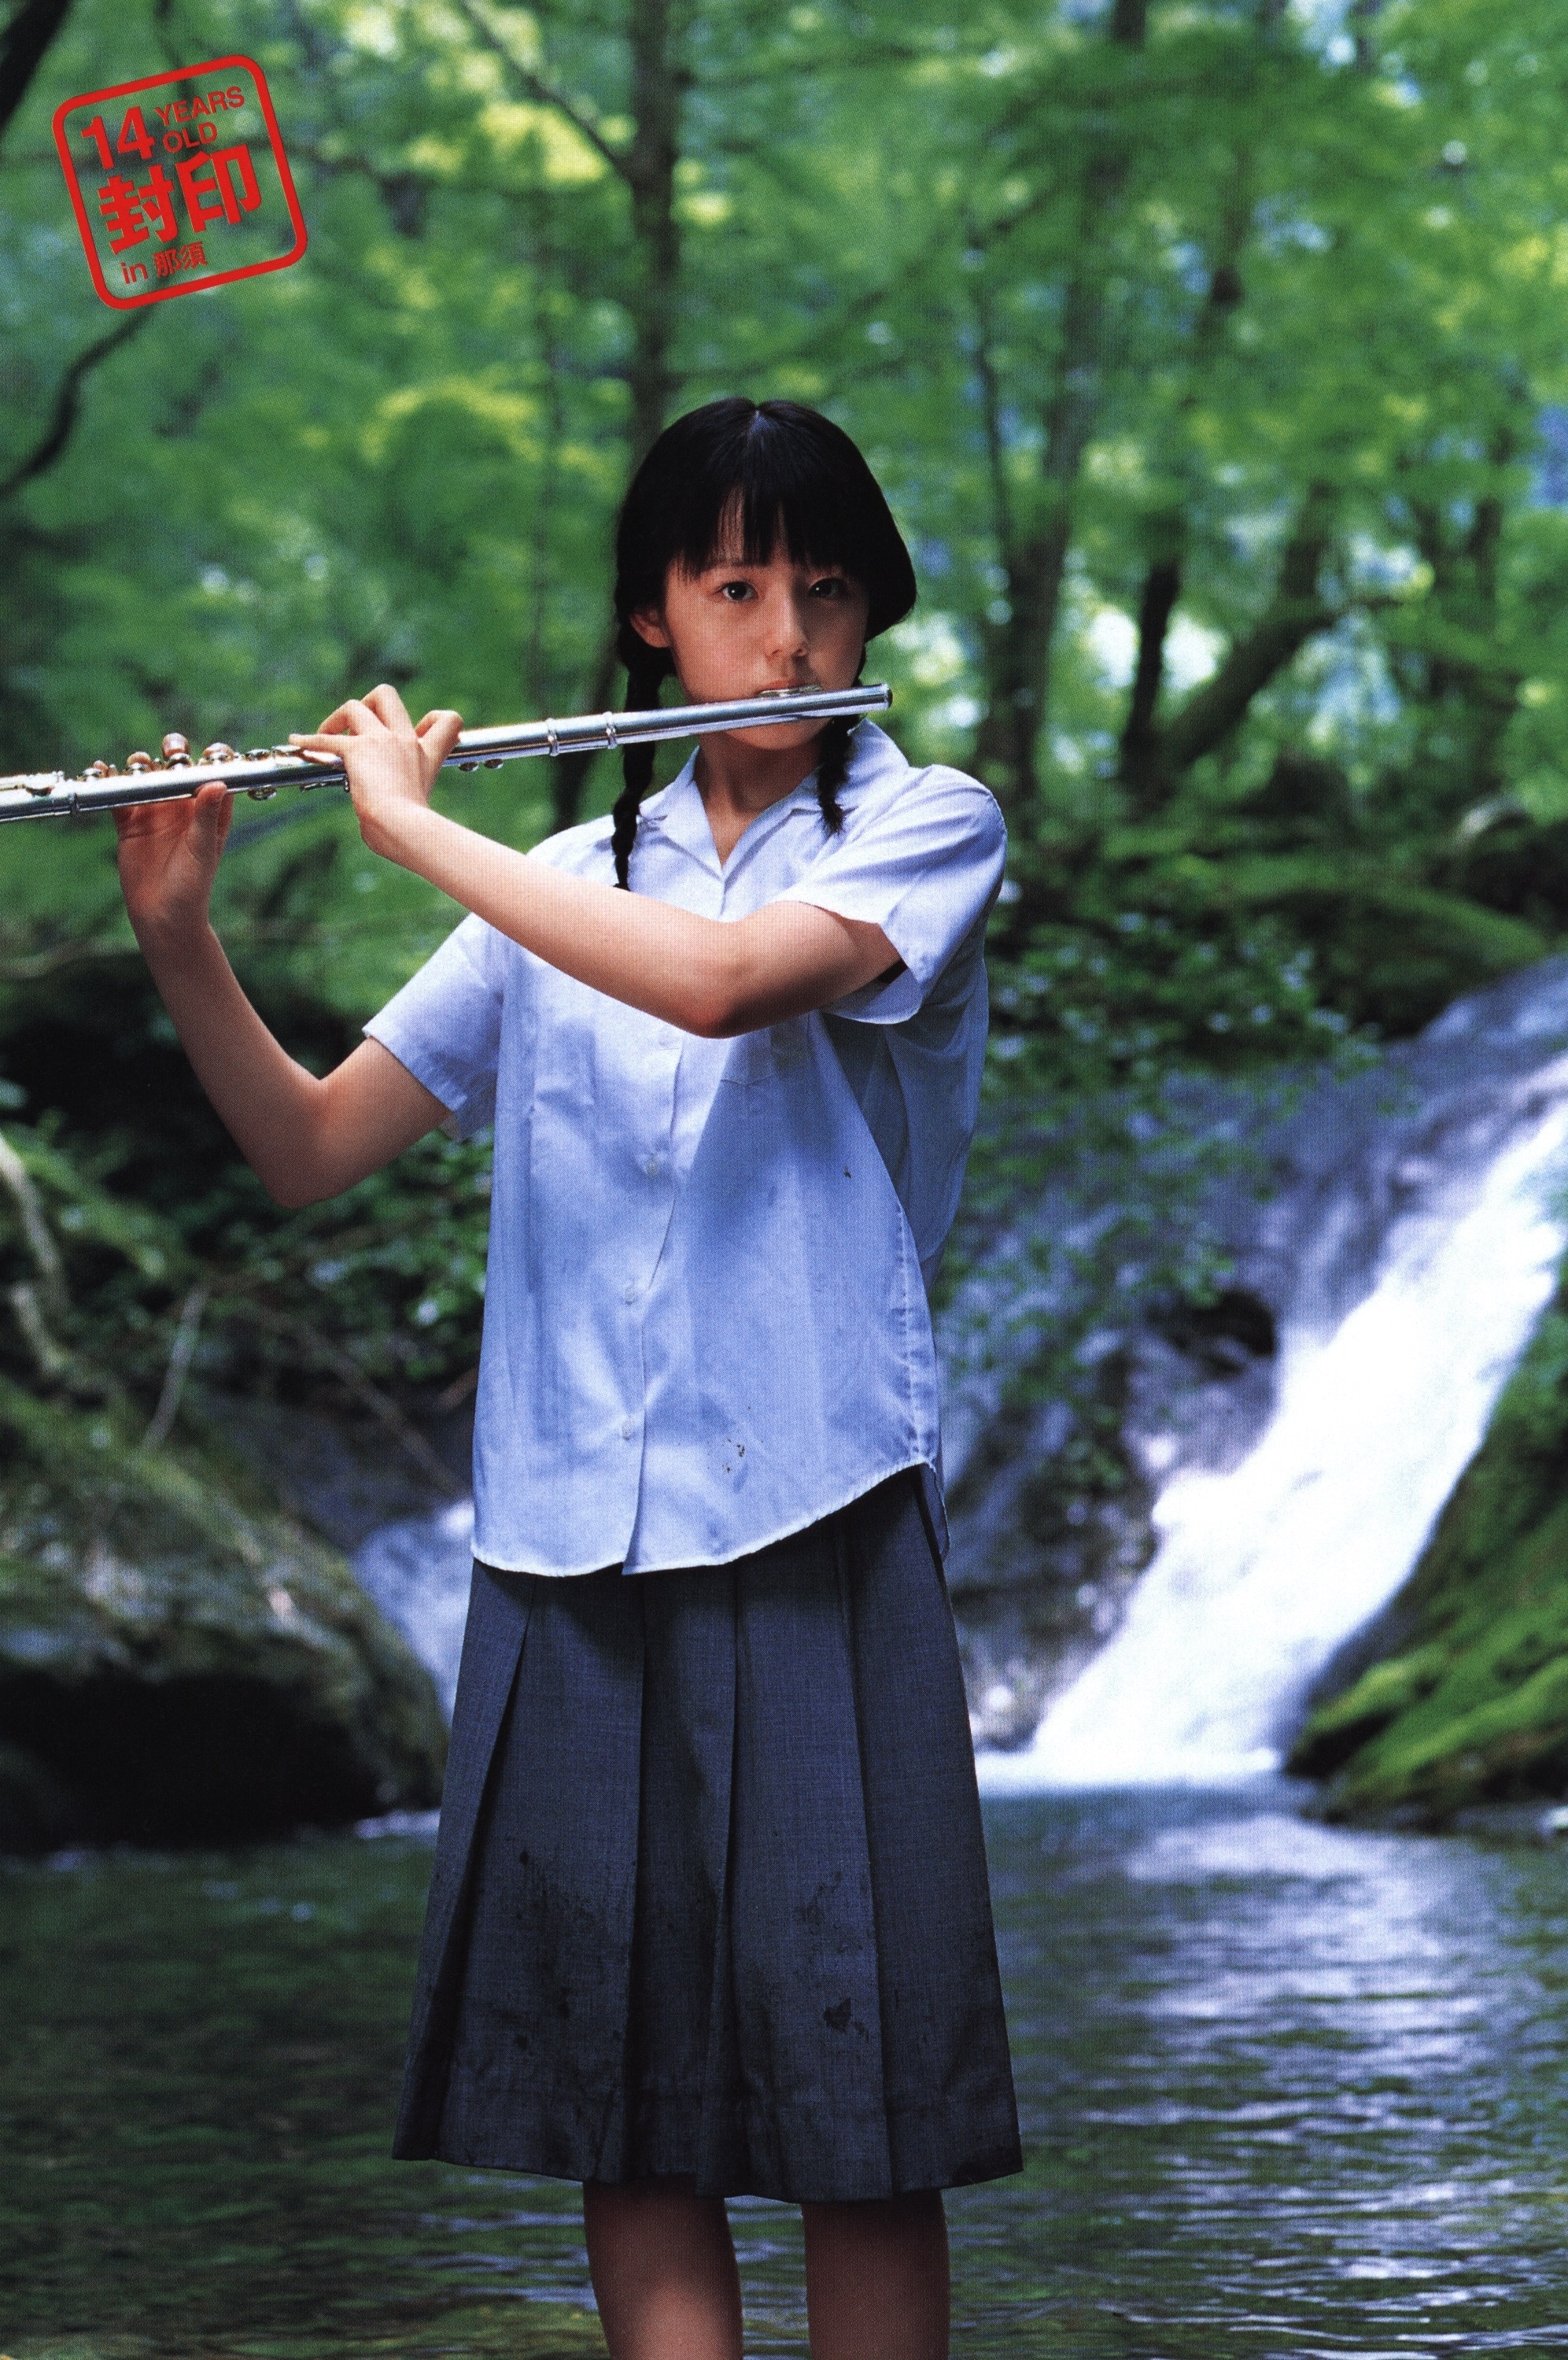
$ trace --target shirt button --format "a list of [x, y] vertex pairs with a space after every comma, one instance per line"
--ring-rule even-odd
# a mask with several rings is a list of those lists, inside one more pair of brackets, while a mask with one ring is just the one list
[[636, 1430], [635, 1421], [628, 1418], [623, 1421], [620, 1429], [622, 1438], [629, 1440], [634, 1437]]
[[623, 1300], [629, 1305], [636, 1301], [639, 1291], [636, 1281], [627, 1283], [623, 1291]]
[[657, 1155], [650, 1155], [647, 1160], [645, 1166], [647, 1176], [653, 1178], [658, 1176], [660, 1169], [659, 1160]]

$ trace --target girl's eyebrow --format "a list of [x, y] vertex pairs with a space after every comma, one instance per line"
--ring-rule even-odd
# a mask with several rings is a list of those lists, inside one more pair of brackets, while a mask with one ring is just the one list
[[[762, 560], [735, 556], [720, 555], [710, 559], [700, 570], [699, 578], [709, 574], [766, 571], [776, 561], [771, 558]], [[837, 561], [822, 562], [803, 561], [801, 569], [817, 574], [838, 574], [850, 579], [848, 568]]]

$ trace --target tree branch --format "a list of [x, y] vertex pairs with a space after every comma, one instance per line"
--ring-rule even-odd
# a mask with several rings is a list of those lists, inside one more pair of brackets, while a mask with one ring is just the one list
[[392, 1436], [436, 1488], [450, 1497], [458, 1497], [460, 1487], [421, 1436], [403, 1415], [394, 1402], [365, 1375], [352, 1357], [309, 1323], [243, 1298], [221, 1299], [215, 1307], [220, 1317], [238, 1319], [305, 1349], [321, 1361]]
[[38, 1283], [53, 1314], [63, 1315], [66, 1305], [63, 1268], [59, 1250], [43, 1212], [40, 1197], [22, 1158], [4, 1134], [0, 1132], [0, 1181], [12, 1197]]
[[1233, 644], [1214, 676], [1188, 698], [1163, 732], [1162, 759], [1171, 772], [1183, 770], [1223, 742], [1237, 727], [1254, 698], [1291, 660], [1309, 639], [1335, 626], [1356, 600], [1341, 606], [1330, 603], [1317, 591], [1318, 577], [1332, 544], [1333, 507], [1330, 487], [1320, 483], [1310, 487], [1284, 552], [1270, 604], [1251, 631]]
[[80, 354], [69, 366], [57, 391], [50, 422], [34, 450], [0, 482], [0, 502], [5, 501], [52, 466], [64, 451], [79, 416], [82, 383], [95, 367], [146, 327], [149, 313], [146, 308], [134, 312]]
[[517, 83], [536, 103], [558, 112], [586, 140], [624, 182], [632, 185], [626, 155], [607, 142], [588, 115], [571, 100], [517, 58], [470, 0], [454, 0], [459, 13], [483, 43], [503, 63]]
[[180, 1314], [170, 1356], [154, 1415], [139, 1446], [143, 1451], [160, 1450], [171, 1431], [186, 1378], [195, 1352], [202, 1317], [208, 1298], [206, 1287], [198, 1285], [188, 1292]]

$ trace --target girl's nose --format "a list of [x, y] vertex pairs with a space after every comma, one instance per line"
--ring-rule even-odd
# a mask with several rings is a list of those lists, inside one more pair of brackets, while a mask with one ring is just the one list
[[780, 588], [768, 598], [765, 609], [767, 652], [771, 658], [804, 653], [809, 646], [805, 603], [789, 590]]

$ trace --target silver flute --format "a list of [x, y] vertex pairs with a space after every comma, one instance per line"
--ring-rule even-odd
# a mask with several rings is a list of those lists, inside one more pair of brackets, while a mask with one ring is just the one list
[[[287, 784], [307, 790], [330, 783], [348, 784], [344, 767], [338, 759], [287, 746], [254, 748], [243, 754], [217, 742], [192, 758], [186, 738], [172, 731], [162, 739], [161, 759], [138, 751], [128, 756], [123, 770], [100, 759], [75, 776], [58, 771], [0, 775], [0, 822], [85, 814], [133, 804], [188, 798], [209, 782], [265, 801]], [[735, 701], [572, 717], [462, 731], [442, 767], [470, 771], [523, 758], [593, 752], [726, 730], [813, 719], [855, 719], [890, 707], [890, 687], [877, 683], [843, 690], [778, 691]]]

